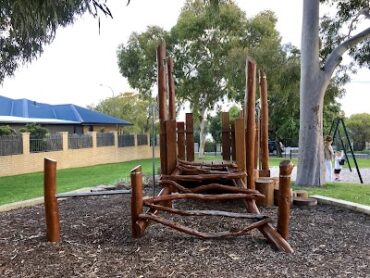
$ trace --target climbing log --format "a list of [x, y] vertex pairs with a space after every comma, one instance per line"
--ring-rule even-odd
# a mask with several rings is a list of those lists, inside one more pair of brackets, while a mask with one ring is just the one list
[[133, 238], [137, 238], [141, 236], [145, 228], [145, 221], [140, 220], [139, 217], [140, 214], [143, 213], [143, 196], [142, 179], [141, 166], [136, 166], [131, 172], [131, 185], [132, 189], [131, 198], [131, 212], [132, 230], [132, 234]]
[[230, 138], [230, 130], [229, 113], [227, 112], [222, 112], [222, 154], [223, 160], [230, 160], [230, 149], [231, 145]]
[[184, 126], [184, 122], [177, 122], [177, 142], [178, 158], [184, 160], [185, 160], [185, 135]]
[[187, 161], [194, 161], [194, 146], [193, 127], [193, 114], [191, 113], [186, 113], [186, 157]]
[[57, 165], [56, 161], [46, 158], [44, 160], [44, 196], [45, 214], [47, 230], [47, 240], [50, 242], [60, 242], [60, 228], [59, 213], [59, 209], [57, 200], [56, 195], [56, 165]]
[[175, 91], [175, 87], [173, 73], [174, 64], [173, 62], [173, 58], [169, 57], [167, 61], [167, 68], [168, 80], [169, 100], [169, 119], [172, 120], [176, 120], [176, 116]]
[[267, 83], [266, 74], [262, 71], [260, 71], [260, 83], [261, 105], [261, 123], [260, 130], [261, 138], [260, 143], [261, 151], [261, 164], [260, 177], [270, 177], [269, 160], [268, 135], [268, 102]]
[[290, 184], [291, 178], [291, 173], [294, 166], [289, 160], [285, 160], [280, 162], [279, 168], [280, 172], [279, 177], [279, 196], [278, 217], [277, 232], [286, 240], [288, 236], [289, 220], [290, 216], [291, 194]]

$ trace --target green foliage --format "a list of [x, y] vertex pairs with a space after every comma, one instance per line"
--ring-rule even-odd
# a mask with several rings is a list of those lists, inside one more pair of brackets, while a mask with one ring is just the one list
[[14, 129], [13, 129], [8, 125], [3, 125], [5, 126], [0, 126], [0, 136], [5, 135], [11, 135], [16, 133]]
[[101, 102], [94, 107], [89, 107], [94, 110], [111, 116], [126, 120], [133, 124], [133, 126], [124, 128], [125, 131], [135, 133], [144, 133], [148, 132], [151, 123], [150, 119], [151, 112], [150, 114], [149, 108], [150, 102], [141, 98], [138, 94], [132, 93], [121, 93], [119, 95], [102, 100]]
[[66, 0], [62, 1], [48, 0], [37, 1], [35, 0], [1, 0], [0, 4], [1, 8], [0, 17], [0, 82], [1, 84], [5, 76], [12, 75], [19, 64], [24, 62], [28, 62], [37, 57], [43, 52], [43, 46], [53, 41], [57, 27], [61, 26], [63, 27], [74, 22], [75, 18], [87, 11], [94, 16], [98, 16], [99, 12], [112, 16], [104, 0]]
[[[213, 138], [213, 139], [216, 143], [220, 143], [222, 142], [221, 138], [222, 134], [222, 129], [221, 110], [219, 107], [219, 109], [215, 116], [208, 116], [207, 120], [208, 120], [209, 131]], [[240, 113], [240, 109], [239, 107], [234, 105], [229, 110], [229, 120], [232, 121], [238, 118]]]
[[29, 132], [30, 134], [30, 138], [35, 139], [44, 139], [49, 132], [48, 129], [43, 127], [38, 124], [34, 123], [30, 123], [32, 124], [27, 124], [25, 127], [20, 129], [20, 132]]
[[354, 114], [349, 117], [345, 122], [348, 129], [352, 138], [354, 145], [354, 149], [360, 151], [365, 149], [365, 143], [370, 141], [370, 114], [366, 113], [363, 113], [359, 114]]

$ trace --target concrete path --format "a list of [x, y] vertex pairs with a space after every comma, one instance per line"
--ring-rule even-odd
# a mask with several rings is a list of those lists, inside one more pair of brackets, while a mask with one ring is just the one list
[[[360, 180], [356, 170], [357, 169], [353, 168], [351, 173], [348, 168], [343, 168], [340, 176], [341, 180], [340, 181], [336, 181], [334, 182], [351, 183], [356, 183], [360, 184]], [[364, 184], [369, 184], [370, 186], [370, 168], [361, 168], [360, 171], [363, 181]], [[269, 170], [271, 170], [271, 175], [274, 176], [278, 176], [279, 171], [278, 167], [273, 167]], [[293, 170], [292, 175], [292, 181], [296, 180], [297, 169], [296, 166]]]

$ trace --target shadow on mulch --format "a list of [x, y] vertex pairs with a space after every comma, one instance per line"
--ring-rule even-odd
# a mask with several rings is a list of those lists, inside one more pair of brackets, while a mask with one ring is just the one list
[[[60, 209], [62, 233], [62, 242], [57, 244], [46, 243], [43, 205], [39, 206], [2, 213], [0, 219], [0, 277], [200, 277], [370, 277], [370, 217], [360, 214], [325, 206], [307, 209], [293, 208], [292, 213], [289, 242], [295, 250], [295, 254], [286, 254], [274, 251], [256, 229], [247, 235], [241, 237], [216, 240], [203, 240], [191, 237], [157, 224], [150, 226], [141, 239], [135, 240], [131, 238], [130, 206], [130, 195], [119, 196], [80, 198], [60, 201]], [[227, 230], [246, 225], [242, 220], [225, 218], [207, 217], [187, 217], [178, 220], [204, 231], [216, 231]], [[238, 202], [212, 203], [214, 208], [239, 212], [243, 212], [243, 204]], [[195, 208], [204, 208], [206, 203], [178, 203], [178, 207]], [[263, 213], [271, 216], [276, 224], [276, 208], [263, 209]]]

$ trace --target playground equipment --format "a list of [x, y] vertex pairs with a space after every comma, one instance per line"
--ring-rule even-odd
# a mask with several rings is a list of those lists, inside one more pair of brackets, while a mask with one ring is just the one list
[[[156, 197], [143, 197], [141, 166], [134, 168], [131, 172], [132, 193], [131, 198], [132, 220], [132, 234], [134, 238], [140, 237], [151, 222], [156, 222], [185, 233], [203, 238], [216, 238], [242, 235], [256, 228], [280, 251], [290, 253], [294, 251], [287, 241], [290, 207], [290, 177], [293, 167], [290, 161], [282, 161], [280, 165], [280, 174], [279, 181], [280, 187], [277, 231], [272, 227], [270, 218], [261, 214], [254, 200], [265, 197], [255, 189], [255, 184], [259, 174], [263, 176], [269, 176], [267, 134], [267, 95], [266, 76], [261, 72], [261, 92], [266, 91], [266, 97], [262, 97], [262, 113], [261, 136], [266, 141], [261, 150], [261, 170], [257, 171], [257, 160], [258, 154], [256, 146], [258, 139], [256, 130], [255, 111], [256, 79], [256, 63], [251, 59], [247, 59], [247, 90], [244, 109], [241, 116], [229, 125], [228, 114], [222, 114], [223, 124], [223, 160], [230, 160], [230, 153], [234, 162], [223, 162], [215, 164], [198, 163], [194, 161], [192, 113], [186, 114], [185, 133], [184, 139], [184, 123], [176, 123], [175, 114], [175, 91], [173, 75], [173, 58], [166, 59], [165, 45], [162, 41], [157, 50], [158, 78], [158, 93], [160, 128], [161, 185], [162, 189]], [[162, 211], [183, 216], [217, 216], [250, 219], [253, 223], [236, 231], [229, 231], [214, 233], [207, 233], [199, 231], [167, 219], [158, 214]], [[241, 213], [213, 210], [181, 210], [173, 207], [175, 201], [181, 199], [188, 199], [205, 201], [240, 200], [244, 201], [247, 213]], [[144, 207], [148, 208], [144, 213]]]

